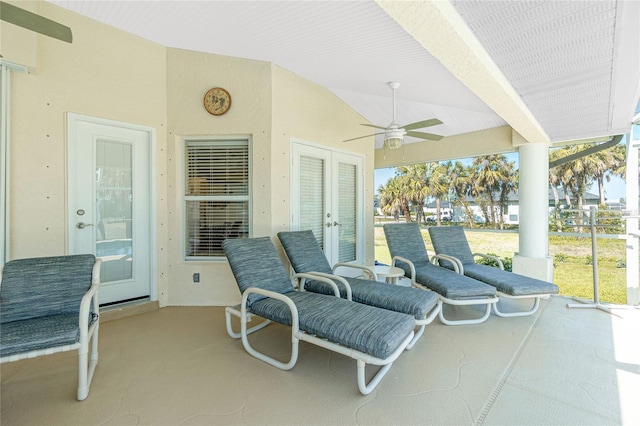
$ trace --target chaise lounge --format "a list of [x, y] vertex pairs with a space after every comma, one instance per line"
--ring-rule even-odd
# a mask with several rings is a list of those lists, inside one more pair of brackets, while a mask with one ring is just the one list
[[[461, 273], [471, 278], [478, 280], [495, 287], [500, 297], [515, 299], [534, 299], [532, 308], [526, 311], [508, 312], [502, 312], [496, 303], [493, 307], [495, 314], [502, 317], [510, 317], [531, 315], [536, 312], [539, 306], [540, 299], [548, 297], [552, 294], [557, 294], [559, 290], [555, 284], [511, 272], [505, 271], [502, 261], [496, 257], [481, 253], [472, 253], [464, 232], [463, 228], [459, 226], [449, 226], [445, 227], [432, 227], [428, 229], [434, 249], [437, 254], [450, 257], [456, 264]], [[475, 256], [489, 258], [497, 262], [498, 267], [494, 267], [475, 263]]]
[[[414, 317], [416, 328], [414, 339], [406, 349], [411, 349], [424, 332], [425, 326], [431, 323], [441, 310], [441, 302], [435, 293], [414, 288], [391, 285], [372, 280], [340, 276], [335, 274], [337, 267], [361, 268], [367, 271], [371, 269], [356, 264], [346, 263], [338, 263], [332, 268], [329, 264], [312, 230], [306, 231], [297, 231], [279, 232], [278, 237], [295, 272], [321, 276], [333, 280], [339, 288], [341, 297], [360, 303], [402, 313], [408, 314]], [[323, 294], [333, 294], [332, 286], [323, 281], [315, 279], [305, 282], [305, 290]], [[375, 271], [369, 273], [375, 278]]]
[[[418, 223], [412, 222], [404, 224], [385, 224], [383, 227], [389, 250], [392, 257], [392, 265], [403, 269], [406, 277], [410, 278], [412, 286], [426, 288], [438, 293], [443, 303], [454, 306], [473, 305], [484, 305], [484, 312], [480, 318], [454, 320], [445, 318], [443, 308], [439, 314], [440, 320], [447, 325], [479, 324], [485, 321], [491, 313], [491, 306], [497, 304], [496, 289], [488, 285], [432, 263], [440, 260], [444, 262], [449, 260], [445, 257], [435, 255], [430, 261]], [[454, 270], [458, 267], [453, 261], [449, 261]]]
[[[301, 291], [296, 291], [269, 237], [225, 240], [223, 248], [242, 295], [241, 305], [226, 308], [227, 329], [231, 337], [240, 338], [246, 351], [254, 357], [283, 370], [290, 370], [297, 362], [299, 341], [305, 341], [357, 360], [357, 381], [360, 392], [365, 396], [373, 391], [398, 357], [412, 340], [414, 335], [414, 322], [411, 316], [349, 301], [338, 297], [338, 289], [334, 286], [334, 295], [327, 295], [304, 291], [304, 279], [310, 275], [298, 274], [293, 278], [300, 280]], [[288, 362], [282, 362], [257, 350], [250, 345], [248, 335], [270, 325], [271, 321], [291, 327], [291, 356]], [[366, 364], [382, 366], [367, 384], [365, 376]], [[231, 325], [231, 315], [240, 318], [240, 333], [233, 332]], [[263, 317], [266, 321], [247, 329], [247, 322], [251, 321], [253, 316]], [[317, 280], [324, 277], [312, 277]]]

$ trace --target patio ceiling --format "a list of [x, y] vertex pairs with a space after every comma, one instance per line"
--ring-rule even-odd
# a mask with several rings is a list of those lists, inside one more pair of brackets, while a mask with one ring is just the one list
[[[328, 88], [372, 123], [386, 126], [391, 120], [391, 94], [386, 82], [394, 80], [402, 83], [397, 93], [396, 119], [401, 125], [437, 116], [444, 124], [426, 130], [449, 136], [509, 125], [530, 142], [558, 142], [620, 134], [628, 131], [640, 94], [640, 28], [640, 3], [624, 1], [498, 1], [454, 0], [450, 2], [289, 1], [73, 1], [49, 0], [55, 4], [168, 47], [268, 61]], [[363, 127], [344, 135], [346, 139], [373, 133]], [[378, 137], [376, 147], [382, 147], [382, 139]], [[369, 143], [365, 139], [351, 143]], [[407, 137], [406, 143], [417, 141]]]

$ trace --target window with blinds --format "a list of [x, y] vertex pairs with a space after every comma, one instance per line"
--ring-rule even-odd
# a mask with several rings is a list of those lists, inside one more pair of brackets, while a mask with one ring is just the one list
[[318, 241], [322, 249], [324, 249], [323, 233], [325, 205], [325, 165], [323, 159], [314, 157], [300, 156], [300, 203], [299, 210], [300, 218], [299, 229], [304, 230], [312, 230]]
[[356, 216], [357, 208], [356, 204], [358, 194], [356, 193], [357, 183], [357, 169], [354, 164], [344, 163], [339, 163], [338, 170], [338, 195], [339, 199], [338, 206], [338, 216], [340, 220], [339, 235], [338, 242], [339, 240], [338, 254], [339, 262], [350, 262], [356, 260]]
[[250, 190], [249, 149], [248, 140], [203, 140], [189, 141], [185, 143], [186, 172], [185, 187], [185, 223], [186, 229], [185, 250], [186, 258], [223, 257], [222, 242], [228, 238], [245, 238], [249, 236], [250, 210]]

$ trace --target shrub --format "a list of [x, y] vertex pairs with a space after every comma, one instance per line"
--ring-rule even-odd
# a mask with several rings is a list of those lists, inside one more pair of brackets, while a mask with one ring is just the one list
[[[493, 259], [483, 258], [485, 257], [480, 257], [475, 261], [479, 264], [496, 267], [499, 267], [498, 262]], [[512, 271], [512, 258], [508, 257], [501, 258], [505, 270]], [[500, 257], [494, 253], [486, 253], [491, 256]]]
[[554, 255], [554, 261], [560, 263], [562, 263], [566, 261], [568, 257], [566, 254], [562, 253], [558, 253]]

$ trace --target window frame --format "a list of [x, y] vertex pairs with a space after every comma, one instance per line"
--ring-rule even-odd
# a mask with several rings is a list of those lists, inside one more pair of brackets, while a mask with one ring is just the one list
[[[214, 262], [227, 261], [226, 256], [189, 256], [186, 249], [188, 237], [187, 225], [188, 220], [187, 201], [194, 201], [207, 196], [199, 196], [187, 195], [188, 175], [188, 165], [187, 148], [190, 142], [217, 144], [234, 143], [242, 142], [246, 143], [247, 149], [247, 162], [248, 188], [247, 195], [243, 195], [248, 203], [247, 210], [248, 215], [247, 224], [249, 237], [253, 236], [253, 216], [252, 212], [253, 198], [252, 170], [253, 166], [252, 157], [252, 139], [250, 135], [236, 135], [230, 136], [212, 135], [210, 136], [188, 136], [181, 138], [181, 153], [182, 157], [181, 166], [181, 189], [180, 187], [182, 216], [181, 227], [181, 251], [183, 260], [189, 262], [196, 262], [201, 261]], [[229, 198], [235, 198], [230, 195]], [[221, 199], [218, 201], [226, 201]]]

